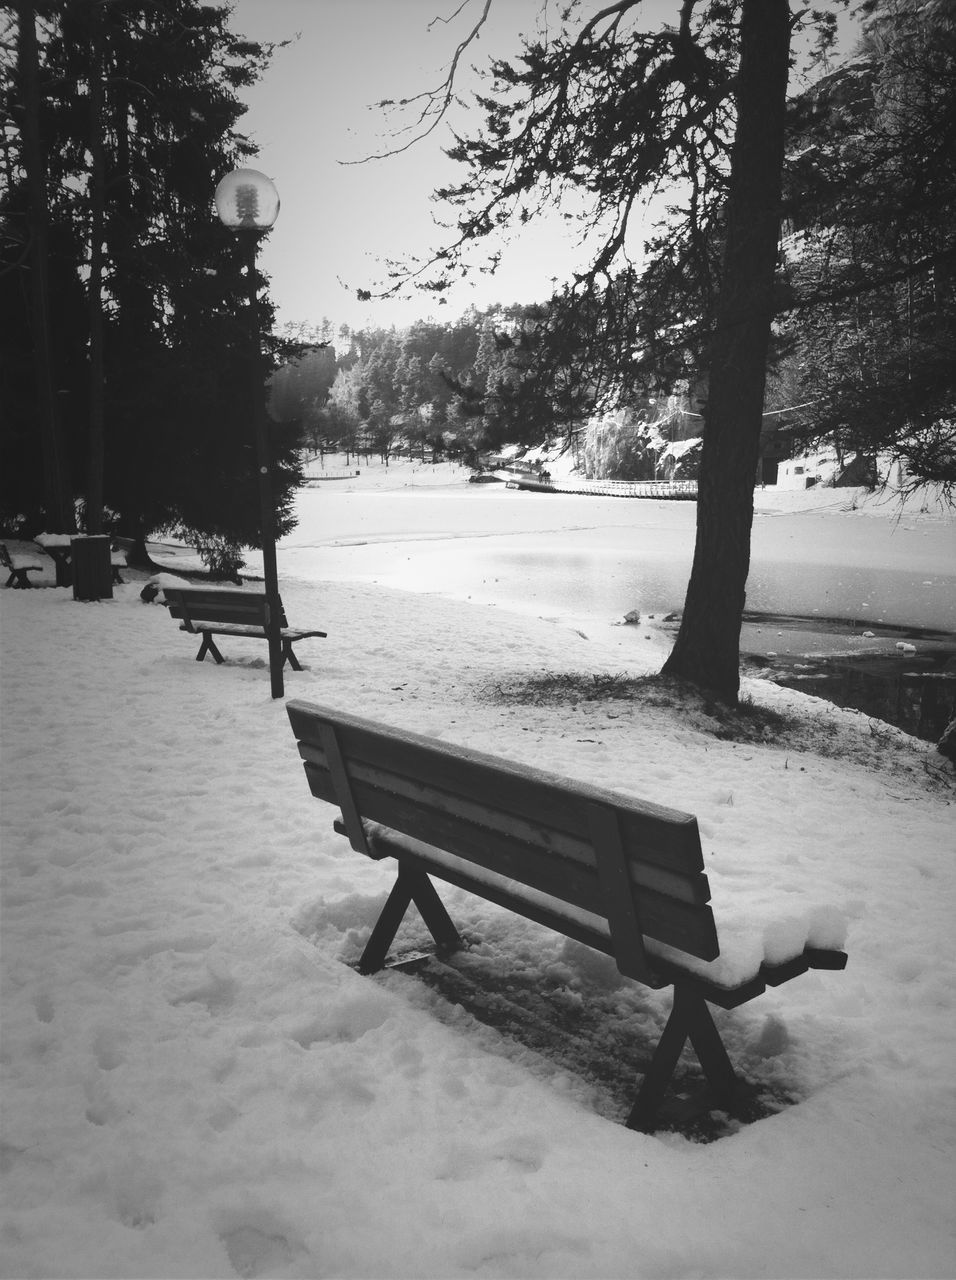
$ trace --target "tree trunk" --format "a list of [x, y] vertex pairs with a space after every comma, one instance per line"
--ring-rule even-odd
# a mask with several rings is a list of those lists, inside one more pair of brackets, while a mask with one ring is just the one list
[[727, 240], [710, 357], [709, 382], [700, 471], [695, 553], [680, 630], [663, 672], [685, 678], [735, 705], [739, 691], [739, 640], [749, 565], [753, 506], [772, 315], [774, 276], [778, 247], [790, 28], [788, 0], [743, 0], [736, 130], [733, 144], [727, 208]]
[[43, 463], [44, 501], [51, 532], [72, 533], [76, 528], [68, 459], [59, 414], [50, 337], [50, 304], [46, 162], [39, 124], [38, 58], [34, 6], [26, 0], [20, 0], [17, 6], [18, 28], [17, 62], [23, 106], [23, 154], [29, 195], [31, 323]]

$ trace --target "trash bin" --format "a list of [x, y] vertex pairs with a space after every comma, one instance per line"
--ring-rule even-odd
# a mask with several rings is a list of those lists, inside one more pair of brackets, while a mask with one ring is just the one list
[[71, 554], [73, 577], [73, 595], [75, 600], [87, 601], [113, 598], [110, 537], [106, 535], [90, 535], [71, 538]]

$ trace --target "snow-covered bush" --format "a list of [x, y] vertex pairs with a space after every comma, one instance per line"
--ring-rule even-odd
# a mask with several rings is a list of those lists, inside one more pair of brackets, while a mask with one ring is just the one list
[[698, 436], [669, 442], [658, 461], [658, 478], [668, 480], [698, 480], [703, 439]]
[[584, 446], [585, 475], [589, 479], [649, 480], [655, 479], [656, 460], [666, 445], [657, 423], [650, 423], [635, 411], [628, 409], [617, 409], [592, 418], [587, 425]]

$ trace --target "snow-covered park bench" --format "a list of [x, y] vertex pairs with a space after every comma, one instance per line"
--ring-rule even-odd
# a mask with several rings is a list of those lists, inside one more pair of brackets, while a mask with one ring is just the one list
[[[166, 586], [162, 591], [171, 616], [180, 621], [180, 629], [203, 637], [195, 660], [202, 661], [209, 652], [218, 664], [225, 662], [212, 637], [217, 635], [267, 640], [266, 621], [266, 597], [264, 593], [220, 588], [177, 588]], [[292, 647], [294, 642], [310, 637], [326, 637], [327, 633], [319, 630], [307, 630], [289, 627], [280, 601], [280, 633], [282, 645], [282, 666], [287, 660], [296, 672], [302, 669]]]
[[42, 572], [44, 567], [39, 558], [23, 554], [16, 551], [11, 553], [5, 543], [0, 543], [0, 564], [9, 574], [5, 586], [19, 588], [29, 588], [33, 586], [28, 577], [30, 572]]
[[791, 926], [785, 946], [764, 941], [764, 922], [753, 922], [759, 946], [744, 946], [745, 956], [721, 955], [696, 817], [458, 746], [295, 699], [286, 706], [313, 795], [340, 807], [336, 828], [356, 850], [376, 860], [395, 857], [398, 877], [359, 961], [363, 974], [380, 970], [408, 907], [414, 901], [441, 954], [453, 952], [464, 944], [429, 878], [433, 875], [613, 957], [622, 974], [652, 988], [674, 986], [672, 1009], [627, 1121], [628, 1127], [650, 1132], [686, 1041], [690, 1040], [711, 1087], [714, 1106], [731, 1106], [739, 1082], [707, 1005], [731, 1009], [812, 968], [838, 970], [846, 966], [840, 923], [823, 910], [799, 938]]

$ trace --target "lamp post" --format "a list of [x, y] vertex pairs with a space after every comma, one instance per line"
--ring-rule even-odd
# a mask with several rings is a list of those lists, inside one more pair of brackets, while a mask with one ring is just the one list
[[272, 698], [281, 698], [284, 693], [280, 629], [280, 615], [275, 542], [275, 512], [271, 480], [271, 452], [269, 444], [263, 376], [258, 294], [256, 283], [256, 258], [259, 241], [275, 222], [279, 209], [278, 193], [268, 177], [254, 169], [238, 169], [226, 175], [217, 185], [215, 199], [218, 216], [225, 226], [236, 233], [243, 248], [246, 272], [250, 346], [250, 389], [255, 432], [260, 504], [260, 518], [266, 601], [266, 623]]

